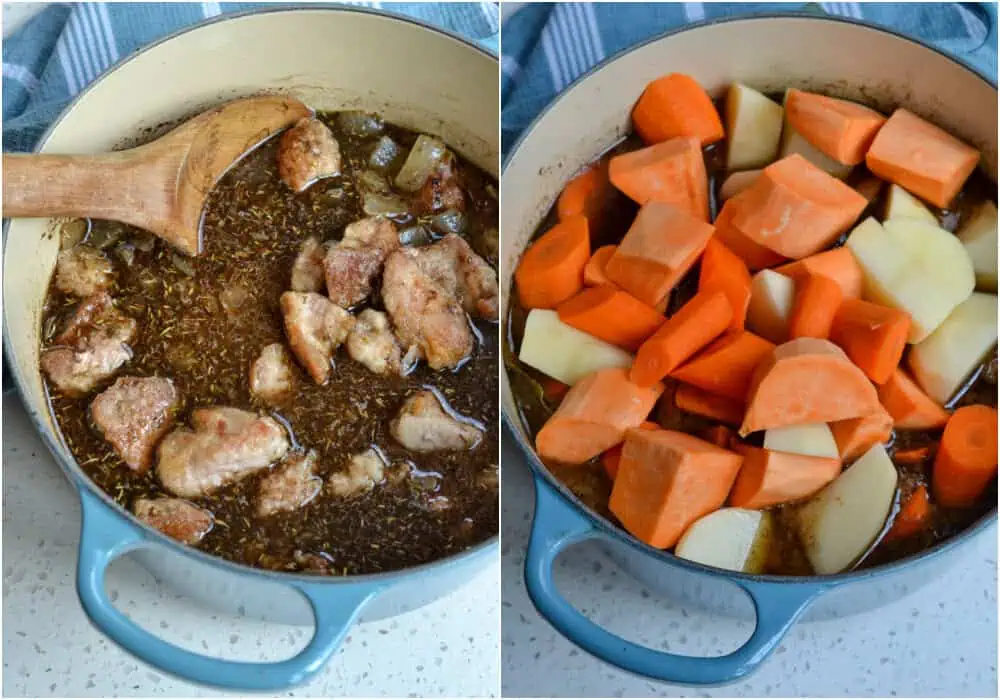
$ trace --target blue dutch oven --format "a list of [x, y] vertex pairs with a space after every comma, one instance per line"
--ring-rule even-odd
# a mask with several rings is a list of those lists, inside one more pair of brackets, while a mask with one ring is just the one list
[[[659, 680], [692, 685], [715, 685], [734, 681], [754, 671], [775, 648], [792, 625], [804, 615], [814, 618], [849, 615], [896, 600], [953, 564], [969, 543], [995, 527], [995, 509], [960, 535], [914, 557], [880, 567], [832, 576], [789, 577], [748, 575], [697, 564], [646, 545], [588, 508], [545, 468], [533, 449], [533, 441], [518, 413], [506, 372], [501, 380], [505, 424], [531, 466], [536, 490], [536, 507], [524, 572], [528, 592], [539, 613], [566, 637], [595, 656], [622, 669]], [[534, 121], [510, 152], [503, 170], [502, 243], [502, 288], [509, 293], [517, 260], [568, 178], [630, 133], [629, 112], [648, 81], [672, 71], [690, 74], [717, 96], [734, 80], [774, 93], [789, 87], [833, 91], [845, 97], [903, 106], [926, 116], [983, 151], [986, 172], [997, 180], [997, 91], [995, 82], [960, 62], [918, 41], [861, 22], [812, 15], [791, 14], [742, 18], [696, 24], [660, 36], [613, 57], [577, 80]], [[643, 647], [599, 627], [563, 598], [553, 581], [553, 562], [569, 545], [596, 539], [611, 558], [650, 589], [718, 614], [756, 617], [755, 629], [749, 639], [733, 653], [716, 657], [691, 657]], [[994, 5], [990, 39], [996, 45]]]
[[[179, 544], [137, 520], [88, 480], [60, 438], [48, 407], [38, 367], [40, 312], [60, 243], [51, 220], [10, 220], [4, 248], [4, 348], [11, 372], [32, 420], [81, 499], [83, 513], [77, 580], [80, 601], [94, 625], [129, 652], [158, 669], [190, 681], [232, 689], [277, 690], [308, 681], [330, 659], [355, 621], [381, 619], [412, 610], [450, 593], [497, 559], [497, 537], [446, 559], [397, 572], [369, 576], [323, 577], [269, 572], [235, 564]], [[459, 37], [398, 15], [353, 8], [280, 8], [219, 18], [169, 37], [120, 62], [77, 97], [42, 138], [38, 151], [53, 153], [104, 152], [140, 130], [234, 97], [270, 90], [290, 93], [317, 109], [362, 109], [377, 111], [394, 123], [437, 133], [483, 169], [496, 176], [498, 160], [498, 65], [495, 55]], [[272, 663], [247, 663], [207, 657], [169, 644], [142, 628], [113, 606], [105, 591], [105, 573], [111, 562], [124, 554], [135, 558], [165, 585], [217, 611], [289, 624], [314, 625], [315, 631], [307, 646], [291, 659]]]

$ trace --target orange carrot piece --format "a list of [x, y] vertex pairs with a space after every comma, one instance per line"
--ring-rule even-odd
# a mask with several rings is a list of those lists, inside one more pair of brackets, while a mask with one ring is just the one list
[[566, 185], [557, 202], [557, 212], [561, 222], [578, 215], [584, 215], [588, 220], [590, 230], [593, 234], [601, 230], [616, 195], [615, 190], [608, 177], [609, 158], [602, 158], [599, 162], [589, 166], [576, 176]]
[[730, 250], [744, 261], [748, 268], [752, 271], [773, 267], [787, 261], [784, 257], [752, 240], [734, 225], [733, 221], [742, 206], [742, 197], [745, 191], [725, 202], [714, 223], [716, 232], [715, 238], [725, 245]]
[[858, 299], [847, 299], [839, 306], [830, 331], [830, 339], [844, 350], [852, 361], [876, 384], [884, 384], [897, 368], [904, 352], [911, 324], [910, 317], [905, 312]]
[[605, 269], [607, 262], [618, 248], [614, 245], [607, 245], [599, 248], [595, 251], [588, 261], [584, 269], [584, 284], [588, 286], [596, 286], [613, 284], [607, 277], [605, 273]]
[[856, 418], [837, 421], [831, 423], [830, 428], [836, 442], [840, 456], [843, 461], [849, 461], [860, 457], [876, 444], [882, 444], [888, 442], [891, 437], [893, 424], [892, 417], [880, 407], [869, 414]]
[[863, 277], [861, 269], [853, 253], [846, 247], [838, 247], [778, 267], [774, 270], [799, 282], [810, 275], [820, 275], [825, 276], [837, 282], [840, 287], [844, 298], [860, 298], [862, 294]]
[[641, 206], [653, 200], [675, 205], [699, 220], [707, 222], [709, 218], [708, 179], [699, 140], [692, 137], [678, 137], [652, 146], [613, 157], [610, 162], [609, 173], [610, 181], [615, 187]]
[[930, 457], [931, 449], [929, 445], [924, 446], [895, 450], [892, 457], [894, 462], [900, 464], [913, 465], [922, 463]]
[[754, 170], [739, 171], [730, 173], [726, 178], [719, 189], [719, 197], [723, 202], [739, 194], [749, 187], [760, 174], [760, 169], [752, 169]]
[[567, 464], [582, 464], [622, 441], [626, 430], [640, 425], [649, 414], [663, 390], [661, 383], [650, 387], [640, 387], [629, 381], [626, 370], [619, 368], [608, 368], [589, 374], [574, 384], [561, 403], [536, 436], [536, 448], [541, 457]]
[[698, 259], [711, 237], [714, 230], [712, 226], [691, 216], [675, 206], [660, 202], [650, 202], [640, 209], [628, 232], [606, 264], [605, 273], [610, 280], [641, 301], [655, 308], [660, 308], [673, 288]]
[[943, 130], [900, 107], [893, 113], [879, 132], [866, 155], [866, 166], [877, 176], [902, 187], [911, 193], [941, 208], [947, 207], [979, 163], [980, 153]]
[[740, 425], [744, 412], [744, 404], [725, 397], [715, 395], [693, 386], [685, 384], [678, 385], [674, 394], [674, 401], [677, 408], [686, 412], [734, 426]]
[[789, 338], [811, 337], [824, 339], [830, 337], [831, 327], [843, 299], [841, 288], [833, 279], [819, 275], [811, 275], [796, 283], [795, 297], [789, 319]]
[[828, 156], [845, 165], [855, 165], [864, 161], [866, 153], [886, 119], [883, 115], [865, 106], [849, 101], [790, 88], [785, 99], [785, 111], [789, 125], [811, 144]]
[[998, 426], [998, 410], [989, 406], [977, 404], [964, 406], [956, 410], [951, 416], [943, 432], [932, 471], [932, 493], [938, 503], [947, 507], [965, 507], [973, 505], [997, 474]]
[[830, 246], [839, 236], [850, 228], [867, 206], [867, 200], [852, 188], [811, 163], [799, 154], [792, 154], [764, 168], [753, 184], [737, 197], [741, 204], [731, 222], [740, 232], [758, 244], [788, 258], [799, 259], [816, 253]]
[[805, 499], [816, 493], [836, 478], [841, 470], [841, 463], [838, 459], [780, 452], [750, 446], [742, 448], [743, 462], [729, 497], [729, 504], [734, 507], [760, 509]]
[[730, 331], [713, 342], [692, 359], [674, 370], [670, 376], [711, 393], [741, 402], [746, 401], [755, 367], [776, 347], [773, 343], [748, 331]]
[[701, 434], [702, 438], [720, 447], [727, 449], [732, 449], [732, 446], [738, 441], [734, 431], [725, 425], [719, 424], [706, 429]]
[[589, 232], [587, 218], [577, 215], [557, 224], [529, 246], [522, 256], [515, 273], [515, 279], [521, 304], [527, 309], [540, 308], [553, 308], [578, 292], [583, 286], [583, 270], [590, 256]]
[[617, 477], [612, 490], [609, 507], [628, 532], [643, 541], [660, 549], [672, 547], [693, 521], [723, 506], [743, 457], [735, 453], [681, 432], [665, 430], [652, 431], [630, 430], [627, 434]]
[[875, 389], [861, 370], [857, 368], [837, 346], [826, 340], [811, 338], [798, 338], [779, 346], [761, 361], [754, 373], [751, 383], [746, 414], [739, 431], [741, 436], [760, 430], [806, 423], [826, 423], [864, 416], [881, 409]]
[[546, 377], [542, 383], [543, 394], [548, 401], [554, 404], [561, 402], [570, 388], [570, 386], [560, 381], [550, 377]]
[[885, 539], [890, 540], [906, 538], [918, 533], [929, 525], [931, 510], [927, 488], [923, 485], [919, 485], [905, 500], [897, 514], [890, 529], [887, 533]]
[[698, 292], [721, 292], [725, 294], [730, 303], [734, 315], [730, 324], [732, 329], [743, 329], [751, 293], [751, 276], [744, 261], [713, 236], [709, 241], [702, 254], [698, 288]]
[[948, 422], [949, 416], [948, 412], [922, 391], [917, 384], [906, 372], [897, 368], [878, 390], [879, 400], [892, 417], [896, 428], [918, 430], [930, 430], [943, 427]]
[[729, 326], [733, 313], [725, 295], [720, 292], [697, 294], [690, 300], [651, 337], [640, 346], [629, 375], [632, 380], [641, 386], [649, 386], [662, 379], [719, 335]]
[[633, 352], [665, 323], [665, 317], [655, 310], [616, 287], [606, 285], [587, 288], [558, 306], [557, 310], [560, 320], [570, 326], [622, 348]]
[[679, 136], [697, 137], [703, 146], [719, 141], [724, 137], [724, 128], [720, 117], [711, 99], [702, 87], [690, 76], [674, 73], [659, 78], [648, 84], [632, 111], [632, 121], [636, 131], [646, 144], [654, 144]]
[[[601, 456], [601, 462], [607, 474], [613, 482], [616, 477], [619, 469], [623, 445], [619, 444], [604, 452]], [[639, 429], [648, 430], [658, 430], [662, 427], [657, 423], [649, 421], [644, 421], [639, 427]]]

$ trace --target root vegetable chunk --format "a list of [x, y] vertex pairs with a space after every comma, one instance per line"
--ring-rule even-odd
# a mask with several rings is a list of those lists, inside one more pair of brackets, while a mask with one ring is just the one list
[[932, 492], [937, 502], [947, 507], [967, 507], [973, 505], [997, 476], [998, 432], [998, 414], [995, 408], [983, 405], [968, 405], [960, 408], [951, 416], [942, 436], [932, 471]]
[[652, 201], [669, 203], [683, 210], [694, 218], [707, 222], [709, 218], [708, 180], [699, 139], [691, 137], [679, 137], [639, 150], [626, 153], [613, 157], [610, 162], [609, 177], [615, 187], [641, 206]]
[[296, 510], [312, 501], [321, 491], [323, 483], [322, 479], [314, 475], [314, 471], [318, 457], [314, 450], [304, 454], [298, 453], [286, 457], [283, 462], [261, 480], [258, 490], [257, 512], [262, 518], [276, 513]]
[[830, 424], [837, 446], [842, 461], [847, 462], [857, 458], [864, 454], [875, 445], [884, 445], [891, 439], [893, 427], [893, 417], [884, 409], [880, 407], [868, 415], [857, 418], [836, 421]]
[[284, 292], [281, 297], [280, 303], [284, 319], [285, 332], [294, 353], [316, 383], [322, 385], [328, 381], [333, 353], [347, 337], [356, 320], [349, 313], [317, 293]]
[[827, 277], [837, 282], [845, 299], [862, 297], [863, 277], [861, 268], [850, 248], [843, 246], [819, 253], [779, 267], [773, 271], [791, 278], [797, 282], [811, 275], [817, 275]]
[[528, 313], [518, 359], [523, 363], [567, 385], [572, 385], [585, 376], [602, 369], [614, 367], [627, 368], [633, 363], [633, 355], [618, 347], [592, 336], [561, 321], [556, 311], [544, 309], [534, 309]]
[[973, 217], [963, 224], [957, 233], [972, 262], [976, 278], [977, 288], [981, 290], [996, 293], [998, 277], [997, 270], [998, 213], [996, 205], [990, 201], [985, 201], [979, 207]]
[[730, 505], [743, 508], [762, 509], [777, 505], [799, 501], [810, 497], [835, 479], [840, 472], [841, 464], [839, 459], [781, 452], [745, 446], [741, 451], [743, 462], [729, 497]]
[[886, 120], [884, 116], [865, 106], [849, 101], [793, 89], [786, 93], [785, 104], [789, 124], [824, 154], [843, 164], [852, 166], [862, 162], [869, 147]]
[[91, 405], [91, 416], [94, 423], [126, 464], [135, 471], [145, 473], [151, 466], [156, 443], [170, 428], [180, 399], [171, 379], [156, 377], [122, 377], [95, 398]]
[[300, 120], [283, 134], [279, 143], [278, 168], [280, 176], [291, 189], [297, 192], [301, 192], [318, 179], [339, 175], [341, 168], [341, 156], [339, 144], [328, 127], [317, 118], [308, 117]]
[[160, 497], [151, 499], [138, 498], [133, 506], [136, 517], [170, 537], [187, 545], [197, 545], [214, 526], [213, 514], [181, 498]]
[[78, 245], [59, 253], [56, 267], [55, 284], [58, 289], [66, 293], [85, 298], [108, 289], [113, 281], [113, 268], [111, 263], [102, 252], [86, 245]]
[[413, 395], [406, 400], [390, 427], [393, 437], [407, 449], [417, 452], [452, 451], [472, 450], [482, 441], [483, 432], [479, 427], [457, 419], [455, 411], [448, 406], [432, 391], [424, 390]]
[[679, 557], [718, 568], [754, 574], [763, 573], [767, 560], [772, 529], [771, 516], [768, 512], [738, 508], [723, 508], [699, 519], [689, 527], [676, 545], [675, 554]]
[[824, 423], [803, 424], [770, 429], [766, 431], [764, 441], [764, 448], [773, 451], [810, 456], [839, 459], [840, 455], [833, 435], [828, 425]]
[[761, 360], [773, 351], [774, 344], [748, 331], [731, 331], [712, 343], [692, 359], [671, 372], [672, 377], [710, 393], [725, 397], [741, 403], [746, 401], [754, 370]]
[[520, 302], [527, 309], [551, 309], [579, 292], [583, 288], [584, 270], [591, 256], [589, 225], [588, 218], [579, 214], [565, 218], [528, 246], [515, 269], [515, 282]]
[[878, 388], [879, 400], [892, 417], [894, 427], [915, 430], [931, 430], [943, 427], [947, 422], [949, 415], [945, 409], [924, 393], [910, 376], [900, 369], [896, 369], [885, 383]]
[[746, 318], [746, 327], [763, 338], [775, 343], [781, 343], [788, 339], [788, 328], [795, 297], [795, 283], [792, 279], [772, 270], [761, 270], [751, 278], [750, 295]]
[[649, 83], [640, 97], [632, 112], [633, 125], [645, 143], [656, 143], [680, 136], [697, 137], [703, 146], [721, 140], [725, 135], [721, 119], [710, 97], [695, 79], [685, 74], [673, 73], [661, 77]]
[[938, 220], [922, 202], [898, 185], [891, 185], [887, 197], [886, 204], [885, 221], [891, 220], [908, 219], [920, 221], [934, 226], [938, 226]]
[[559, 305], [557, 312], [561, 321], [586, 333], [629, 351], [634, 351], [663, 325], [666, 320], [660, 313], [626, 293], [610, 285], [586, 288], [575, 296]]
[[250, 388], [252, 393], [270, 404], [278, 403], [291, 392], [294, 381], [291, 364], [291, 359], [282, 343], [273, 343], [263, 348], [260, 354], [251, 366], [250, 375]]
[[726, 101], [727, 165], [728, 171], [763, 167], [775, 160], [778, 150], [782, 127], [784, 111], [782, 107], [759, 92], [739, 83], [735, 83], [728, 89]]

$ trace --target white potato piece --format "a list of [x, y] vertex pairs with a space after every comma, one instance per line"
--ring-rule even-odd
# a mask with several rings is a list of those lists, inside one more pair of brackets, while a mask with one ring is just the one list
[[799, 509], [796, 515], [799, 536], [809, 560], [817, 574], [832, 574], [845, 571], [868, 551], [884, 527], [894, 500], [898, 477], [896, 469], [882, 445], [875, 445], [843, 473]]
[[816, 423], [785, 426], [766, 430], [763, 445], [765, 449], [781, 452], [828, 458], [839, 459], [839, 451], [832, 432], [826, 423]]
[[972, 262], [976, 278], [977, 289], [996, 293], [998, 285], [997, 253], [998, 241], [998, 213], [996, 205], [989, 201], [985, 201], [978, 208], [972, 218], [965, 223], [957, 232], [957, 236], [962, 242]]
[[735, 172], [728, 175], [722, 185], [719, 192], [720, 198], [724, 201], [729, 199], [737, 195], [749, 187], [757, 178], [761, 171], [757, 169]]
[[675, 553], [678, 557], [724, 569], [749, 573], [761, 573], [766, 563], [772, 530], [770, 513], [740, 508], [723, 508], [707, 515], [694, 522], [686, 531], [676, 545]]
[[997, 342], [998, 325], [997, 320], [997, 295], [975, 292], [957, 307], [937, 329], [925, 339], [913, 346], [909, 354], [908, 363], [917, 381], [925, 392], [938, 403], [945, 404], [965, 381]]
[[886, 221], [891, 220], [908, 219], [921, 221], [938, 227], [938, 220], [928, 208], [920, 200], [898, 185], [892, 184], [887, 195], [885, 217]]
[[793, 279], [769, 269], [758, 271], [753, 277], [751, 283], [751, 295], [747, 314], [746, 325], [749, 330], [775, 343], [781, 343], [787, 340], [789, 317], [794, 299], [795, 283]]
[[867, 300], [908, 312], [912, 321], [908, 342], [916, 344], [931, 334], [974, 289], [975, 278], [971, 261], [960, 241], [952, 234], [934, 225], [909, 219], [887, 220], [883, 225], [868, 217], [852, 231], [845, 244], [854, 254], [862, 270], [864, 286], [863, 295]]
[[761, 93], [740, 83], [734, 83], [728, 89], [726, 101], [726, 133], [728, 141], [727, 162], [727, 171], [761, 167], [774, 161], [777, 155], [782, 129], [784, 110], [782, 106], [771, 100]]
[[610, 367], [630, 367], [634, 358], [629, 353], [566, 324], [560, 320], [556, 311], [544, 309], [532, 309], [528, 315], [519, 355], [522, 362], [567, 385], [573, 385], [578, 379], [597, 370]]

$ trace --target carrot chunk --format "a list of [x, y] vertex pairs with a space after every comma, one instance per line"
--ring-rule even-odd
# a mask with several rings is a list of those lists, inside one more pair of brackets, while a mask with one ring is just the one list
[[998, 426], [998, 414], [995, 408], [978, 404], [963, 406], [953, 413], [944, 429], [932, 470], [932, 493], [938, 503], [947, 507], [964, 507], [973, 505], [997, 474]]
[[714, 222], [716, 234], [715, 238], [744, 261], [750, 271], [754, 271], [771, 267], [785, 262], [786, 258], [751, 239], [738, 228], [733, 223], [741, 208], [745, 191], [726, 201]]
[[661, 308], [670, 292], [683, 276], [695, 263], [707, 244], [714, 230], [712, 226], [691, 216], [675, 206], [660, 202], [650, 202], [641, 208], [626, 235], [606, 264], [605, 273], [610, 280], [641, 301], [655, 308]]
[[860, 298], [862, 294], [863, 278], [861, 268], [851, 250], [845, 246], [825, 251], [778, 267], [774, 270], [799, 282], [809, 275], [821, 275], [836, 281], [841, 288], [842, 296], [846, 298]]
[[739, 231], [755, 242], [787, 258], [798, 259], [814, 254], [828, 247], [843, 233], [851, 227], [867, 206], [867, 200], [852, 188], [822, 170], [798, 154], [792, 154], [764, 168], [759, 177], [737, 199], [741, 202], [732, 222]]
[[858, 299], [847, 299], [840, 305], [830, 331], [830, 339], [844, 350], [852, 361], [876, 384], [884, 384], [897, 368], [904, 352], [911, 325], [910, 318], [905, 312]]
[[890, 375], [888, 380], [878, 388], [879, 400], [891, 416], [896, 428], [918, 430], [930, 430], [943, 427], [948, 422], [949, 416], [948, 412], [922, 391], [917, 384], [906, 372], [897, 368]]
[[698, 289], [699, 292], [723, 292], [729, 301], [733, 314], [730, 326], [735, 329], [743, 329], [751, 294], [751, 277], [744, 261], [713, 236], [705, 247], [701, 260]]
[[911, 465], [920, 464], [929, 458], [931, 454], [931, 447], [927, 445], [922, 446], [895, 450], [892, 456], [893, 461], [899, 464]]
[[579, 215], [561, 222], [549, 230], [527, 248], [515, 272], [515, 279], [521, 304], [527, 309], [540, 308], [553, 308], [578, 292], [583, 286], [583, 270], [590, 256], [589, 232], [587, 218]]
[[584, 268], [584, 284], [588, 286], [596, 286], [613, 284], [607, 277], [605, 273], [605, 269], [607, 262], [617, 249], [616, 245], [606, 245], [597, 249], [590, 258]]
[[709, 217], [708, 180], [699, 140], [692, 137], [677, 137], [649, 147], [615, 156], [610, 162], [609, 175], [611, 183], [619, 190], [640, 205], [653, 201], [665, 202], [674, 205], [700, 220], [707, 222]]
[[909, 537], [919, 532], [928, 526], [931, 514], [931, 507], [928, 496], [927, 488], [923, 485], [919, 485], [905, 500], [896, 516], [890, 529], [886, 535], [886, 540], [891, 540]]
[[866, 166], [877, 176], [902, 187], [911, 193], [941, 208], [947, 208], [979, 162], [980, 153], [943, 130], [900, 107], [893, 113], [879, 132], [866, 155]]
[[666, 320], [659, 312], [615, 287], [606, 285], [586, 288], [557, 307], [559, 318], [568, 325], [626, 350], [634, 351], [660, 328]]
[[719, 141], [725, 136], [722, 121], [711, 99], [702, 87], [691, 76], [675, 73], [658, 78], [648, 84], [632, 111], [632, 121], [636, 131], [647, 145], [657, 143], [681, 136], [697, 137], [703, 146]]
[[891, 437], [893, 425], [892, 417], [880, 406], [870, 414], [856, 418], [832, 422], [830, 425], [841, 459], [846, 462], [860, 457], [876, 444], [882, 444], [888, 442]]
[[875, 389], [865, 376], [837, 346], [825, 340], [810, 338], [800, 338], [776, 347], [757, 367], [752, 378], [747, 410], [739, 432], [743, 436], [759, 430], [806, 423], [826, 423], [864, 416], [881, 409]]
[[576, 216], [581, 215], [587, 218], [590, 231], [594, 234], [601, 231], [616, 196], [615, 190], [608, 177], [609, 158], [602, 158], [599, 162], [588, 167], [570, 181], [563, 190], [557, 202], [557, 211], [560, 222]]
[[693, 522], [723, 505], [743, 459], [740, 455], [684, 433], [666, 430], [650, 431], [632, 430], [627, 433], [619, 469], [608, 506], [630, 534], [652, 546], [663, 549], [672, 547]]
[[741, 451], [743, 462], [730, 494], [729, 501], [730, 506], [752, 509], [760, 509], [801, 500], [812, 496], [836, 478], [841, 471], [841, 463], [838, 459], [780, 452], [754, 447], [744, 447]]
[[824, 339], [829, 337], [834, 320], [842, 301], [842, 292], [840, 286], [832, 279], [819, 275], [811, 275], [796, 283], [796, 291], [789, 319], [789, 338], [811, 337]]
[[864, 161], [866, 153], [886, 119], [883, 115], [869, 108], [853, 102], [790, 88], [785, 99], [785, 109], [789, 125], [815, 147], [828, 156], [845, 165], [855, 165]]
[[622, 441], [626, 430], [640, 425], [649, 414], [663, 390], [663, 386], [659, 384], [649, 387], [640, 387], [629, 381], [626, 369], [610, 368], [598, 371], [586, 376], [573, 385], [555, 412], [536, 435], [536, 447], [540, 456], [567, 464], [582, 464]]
[[[623, 445], [619, 444], [604, 452], [601, 456], [601, 462], [607, 474], [613, 482], [616, 477], [619, 469]], [[658, 430], [662, 427], [657, 423], [649, 421], [644, 421], [638, 428], [645, 430]]]
[[714, 394], [742, 402], [746, 401], [755, 367], [775, 348], [774, 344], [748, 331], [730, 331], [713, 342], [692, 359], [671, 372], [671, 377]]
[[743, 417], [744, 407], [742, 403], [725, 397], [714, 395], [687, 384], [678, 385], [674, 394], [674, 401], [677, 408], [688, 413], [715, 420], [734, 426], [739, 425]]
[[648, 386], [662, 379], [728, 328], [733, 313], [726, 296], [720, 292], [710, 293], [698, 293], [689, 301], [654, 334], [640, 346], [629, 376], [633, 381], [642, 386]]

